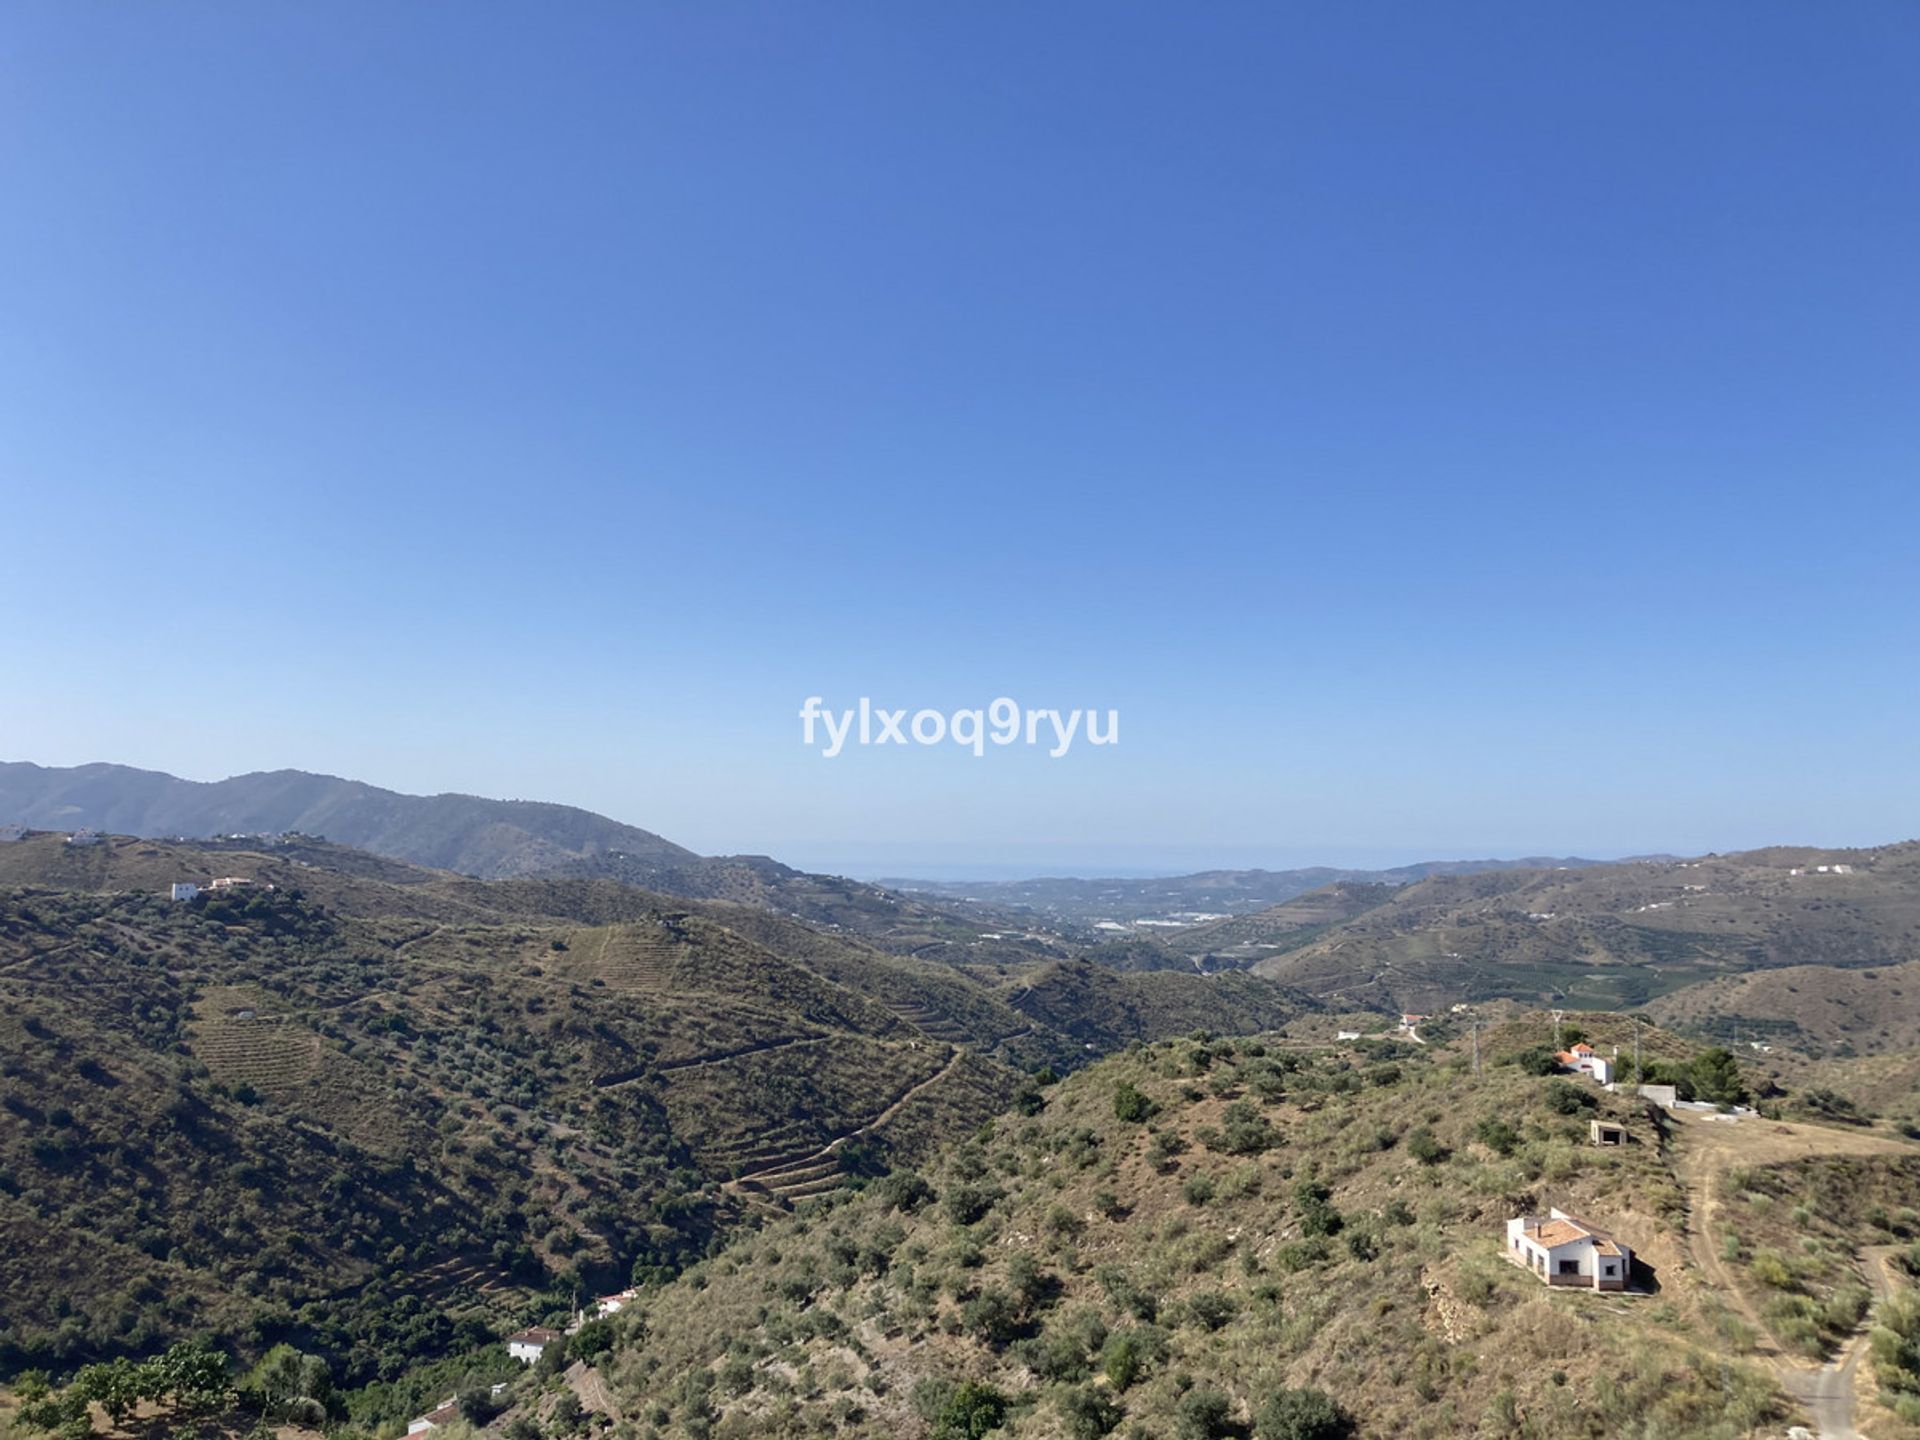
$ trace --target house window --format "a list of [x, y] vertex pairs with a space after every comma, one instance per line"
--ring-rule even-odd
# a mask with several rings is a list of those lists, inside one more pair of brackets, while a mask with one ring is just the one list
[[1560, 1260], [1558, 1264], [1558, 1273], [1563, 1276], [1576, 1276], [1580, 1274], [1579, 1262], [1575, 1260]]
[[1615, 1268], [1613, 1262], [1606, 1262], [1603, 1267], [1603, 1274], [1610, 1277], [1615, 1274]]

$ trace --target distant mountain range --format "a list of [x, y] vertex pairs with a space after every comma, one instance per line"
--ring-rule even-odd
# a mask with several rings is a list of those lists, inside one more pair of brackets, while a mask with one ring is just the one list
[[[86, 829], [151, 838], [278, 837], [291, 835], [319, 838], [395, 860], [487, 880], [535, 877], [612, 880], [684, 898], [751, 903], [866, 937], [888, 948], [905, 951], [946, 946], [1009, 928], [1010, 918], [983, 907], [917, 901], [860, 881], [798, 871], [764, 856], [705, 857], [650, 832], [583, 809], [557, 804], [448, 794], [417, 797], [346, 779], [294, 770], [250, 773], [215, 782], [195, 782], [158, 772], [105, 763], [66, 768], [0, 761], [0, 824], [52, 830]], [[1010, 961], [1043, 958], [1059, 953], [1031, 936], [992, 940]], [[975, 945], [969, 958], [994, 958]]]
[[1549, 870], [1579, 868], [1609, 863], [1576, 857], [1431, 861], [1378, 870], [1313, 867], [1285, 870], [1214, 870], [1178, 876], [1142, 878], [1084, 878], [1054, 877], [1012, 881], [943, 881], [891, 877], [876, 882], [891, 889], [1026, 911], [1068, 924], [1090, 924], [1104, 920], [1122, 923], [1194, 914], [1249, 915], [1336, 883], [1406, 885], [1438, 875], [1459, 875], [1510, 870]]

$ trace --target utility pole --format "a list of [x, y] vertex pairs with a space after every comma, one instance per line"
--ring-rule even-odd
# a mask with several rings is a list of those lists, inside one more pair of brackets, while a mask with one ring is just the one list
[[1564, 1048], [1562, 1044], [1562, 1021], [1565, 1013], [1564, 1009], [1556, 1009], [1552, 1012], [1554, 1023], [1554, 1043], [1556, 1051]]
[[1636, 1084], [1642, 1079], [1641, 1060], [1641, 1045], [1640, 1041], [1641, 1025], [1640, 1018], [1637, 1014], [1634, 1018], [1634, 1076]]
[[1471, 1031], [1472, 1039], [1472, 1070], [1475, 1075], [1480, 1074], [1480, 1057], [1478, 1041], [1478, 1018], [1476, 1014], [1472, 1021]]

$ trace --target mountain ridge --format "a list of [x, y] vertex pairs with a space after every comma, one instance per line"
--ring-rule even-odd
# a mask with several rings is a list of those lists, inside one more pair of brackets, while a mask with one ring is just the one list
[[623, 855], [659, 869], [696, 864], [705, 857], [649, 831], [576, 807], [541, 801], [496, 799], [453, 792], [421, 797], [338, 776], [292, 769], [248, 772], [217, 781], [190, 781], [164, 772], [98, 761], [77, 767], [48, 767], [29, 762], [0, 762], [0, 815], [23, 825], [106, 830], [149, 837], [298, 832], [318, 835], [393, 858], [493, 879], [533, 873], [601, 854]]

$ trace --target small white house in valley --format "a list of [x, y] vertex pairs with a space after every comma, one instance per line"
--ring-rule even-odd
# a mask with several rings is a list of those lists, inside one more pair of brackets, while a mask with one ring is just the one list
[[1545, 1217], [1523, 1215], [1508, 1220], [1506, 1258], [1528, 1270], [1549, 1286], [1578, 1286], [1601, 1291], [1626, 1289], [1632, 1265], [1632, 1250], [1606, 1232], [1555, 1208]]
[[631, 1301], [637, 1297], [638, 1293], [636, 1289], [630, 1288], [617, 1293], [599, 1298], [596, 1304], [596, 1316], [604, 1318], [618, 1313]]
[[1584, 1043], [1577, 1043], [1568, 1050], [1559, 1052], [1556, 1057], [1563, 1068], [1578, 1073], [1589, 1075], [1603, 1085], [1612, 1083], [1612, 1063]]
[[189, 882], [176, 882], [171, 885], [170, 898], [175, 902], [190, 901], [196, 898], [200, 892], [200, 888], [197, 884]]
[[532, 1364], [540, 1360], [547, 1347], [560, 1341], [564, 1338], [559, 1331], [543, 1327], [531, 1327], [508, 1337], [507, 1346], [510, 1357], [526, 1364]]

